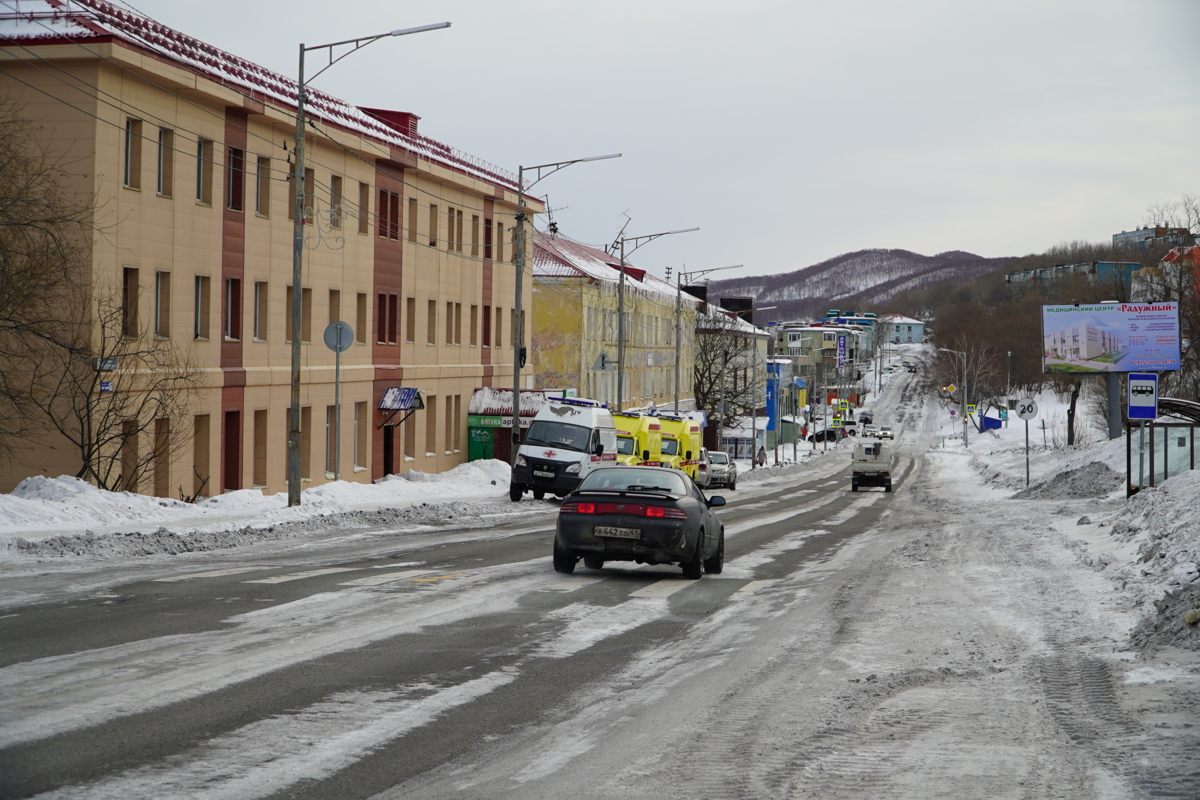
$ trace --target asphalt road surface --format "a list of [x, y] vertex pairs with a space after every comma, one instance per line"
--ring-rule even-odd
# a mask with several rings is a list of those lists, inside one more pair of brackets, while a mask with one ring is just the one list
[[1154, 741], [1146, 697], [1121, 691], [1112, 664], [1096, 655], [1108, 630], [1061, 575], [1069, 562], [954, 491], [944, 490], [970, 470], [954, 460], [929, 461], [920, 434], [923, 410], [897, 387], [879, 406], [911, 429], [901, 437], [894, 493], [849, 490], [848, 456], [835, 454], [726, 494], [726, 571], [689, 582], [677, 567], [620, 565], [563, 576], [551, 570], [553, 508], [414, 531], [375, 531], [273, 556], [261, 549], [138, 572], [137, 564], [82, 567], [71, 586], [105, 585], [100, 591], [60, 589], [60, 599], [0, 611], [0, 796], [74, 798], [687, 798], [1196, 797], [1195, 735]]

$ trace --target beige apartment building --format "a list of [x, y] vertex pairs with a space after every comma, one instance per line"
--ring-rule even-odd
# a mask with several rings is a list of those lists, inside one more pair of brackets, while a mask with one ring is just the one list
[[[118, 487], [162, 496], [209, 495], [240, 489], [285, 492], [290, 387], [294, 188], [295, 81], [101, 0], [49, 1], [0, 10], [0, 93], [20, 104], [50, 150], [69, 166], [76, 196], [95, 200], [97, 227], [81, 277], [99, 292], [113, 286], [123, 305], [124, 335], [165, 342], [197, 367], [200, 385], [182, 416], [139, 426], [140, 433], [111, 446], [125, 448], [121, 455], [161, 453]], [[310, 88], [305, 149], [306, 240], [302, 287], [302, 488], [331, 481], [336, 463], [340, 479], [366, 483], [410, 468], [438, 473], [466, 461], [467, 404], [476, 387], [511, 386], [514, 324], [513, 224], [516, 202], [516, 176], [420, 134], [414, 113], [358, 107]], [[49, 432], [0, 465], [0, 492], [31, 475], [77, 474], [80, 453]], [[340, 446], [334, 458], [334, 354], [321, 339], [328, 324], [340, 320], [352, 326], [354, 342], [341, 356]], [[425, 407], [408, 415], [379, 408], [386, 393], [394, 387], [416, 387]], [[358, 57], [387, 61], [385, 47]], [[530, 306], [532, 281], [526, 281], [524, 306]]]

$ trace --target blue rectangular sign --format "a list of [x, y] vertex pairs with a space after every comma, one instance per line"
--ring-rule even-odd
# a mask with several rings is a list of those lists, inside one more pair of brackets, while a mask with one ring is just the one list
[[1127, 381], [1127, 398], [1128, 420], [1148, 420], [1152, 421], [1158, 417], [1157, 400], [1157, 389], [1158, 375], [1154, 373], [1129, 373]]
[[847, 336], [840, 334], [837, 337], [837, 368], [842, 368], [846, 365], [847, 353]]

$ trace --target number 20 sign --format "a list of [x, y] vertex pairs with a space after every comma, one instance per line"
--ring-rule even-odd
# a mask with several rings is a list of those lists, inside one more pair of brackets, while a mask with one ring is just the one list
[[1023, 420], [1030, 420], [1036, 417], [1038, 408], [1036, 402], [1031, 399], [1023, 399], [1018, 401], [1016, 408], [1016, 412], [1018, 417]]

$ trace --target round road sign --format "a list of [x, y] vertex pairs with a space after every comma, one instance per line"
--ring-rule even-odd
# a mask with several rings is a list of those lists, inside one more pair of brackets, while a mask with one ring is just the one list
[[1020, 399], [1017, 404], [1016, 412], [1019, 418], [1023, 420], [1030, 420], [1036, 417], [1038, 409], [1035, 401], [1031, 399]]
[[337, 321], [329, 324], [324, 332], [324, 342], [329, 349], [335, 352], [343, 352], [351, 347], [354, 340], [354, 331], [346, 321]]

